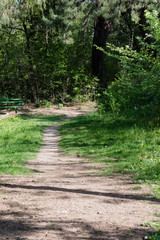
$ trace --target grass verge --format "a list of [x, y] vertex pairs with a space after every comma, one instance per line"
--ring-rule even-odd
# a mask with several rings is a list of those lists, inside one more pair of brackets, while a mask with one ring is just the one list
[[80, 155], [80, 156], [89, 158], [97, 162], [101, 162], [105, 163], [104, 174], [107, 175], [116, 173], [127, 174], [131, 174], [134, 180], [138, 180], [141, 182], [149, 182], [154, 184], [156, 195], [160, 197], [160, 188], [157, 186], [160, 182], [160, 123], [159, 119], [150, 120], [148, 119], [140, 119], [123, 115], [119, 116], [114, 116], [110, 114], [102, 116], [95, 113], [88, 115], [78, 117], [68, 122], [64, 122], [60, 128], [60, 131], [62, 135], [60, 147], [64, 149], [68, 153], [75, 153]]
[[25, 174], [31, 171], [23, 166], [26, 161], [30, 159], [35, 157], [42, 143], [43, 129], [50, 125], [55, 124], [61, 120], [65, 116], [48, 116], [40, 115], [34, 114], [36, 115], [25, 115], [9, 118], [7, 118], [0, 120], [0, 174], [4, 173], [13, 174]]

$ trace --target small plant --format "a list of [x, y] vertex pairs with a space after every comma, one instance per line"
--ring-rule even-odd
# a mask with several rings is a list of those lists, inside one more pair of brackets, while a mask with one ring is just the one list
[[4, 196], [0, 195], [0, 199], [7, 199], [8, 197], [9, 196]]
[[52, 103], [50, 101], [43, 99], [45, 100], [36, 101], [35, 103], [35, 107], [38, 108], [42, 107], [49, 108], [51, 107]]
[[153, 232], [155, 233], [150, 233], [145, 236], [144, 239], [147, 240], [160, 240], [160, 231], [156, 232], [157, 233]]
[[138, 190], [142, 189], [142, 187], [138, 185], [139, 186], [135, 186], [131, 189], [134, 190]]
[[45, 108], [50, 108], [52, 104], [51, 102], [46, 100], [45, 103]]
[[61, 103], [59, 103], [58, 106], [59, 109], [63, 108], [63, 104]]
[[152, 220], [152, 221], [144, 223], [141, 224], [141, 226], [149, 227], [153, 227], [152, 228], [157, 230], [160, 231], [160, 227], [159, 223], [160, 225], [160, 220]]
[[40, 105], [40, 101], [36, 101], [35, 104], [35, 105], [36, 108], [40, 108], [41, 104]]
[[99, 103], [98, 106], [98, 111], [99, 115], [103, 115], [106, 114], [106, 109], [104, 104], [103, 103]]

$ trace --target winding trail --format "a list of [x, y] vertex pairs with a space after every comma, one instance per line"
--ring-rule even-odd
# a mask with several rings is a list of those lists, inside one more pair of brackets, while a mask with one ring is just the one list
[[[132, 240], [140, 240], [146, 231], [151, 229], [140, 225], [157, 218], [155, 213], [160, 212], [160, 200], [147, 197], [145, 187], [136, 191], [136, 185], [132, 184], [128, 178], [121, 176], [104, 178], [92, 173], [96, 169], [103, 167], [99, 164], [94, 164], [74, 156], [65, 156], [58, 147], [60, 136], [57, 130], [58, 126], [51, 126], [44, 131], [44, 145], [40, 150], [36, 159], [29, 161], [27, 167], [38, 171], [30, 176], [11, 176], [7, 175], [1, 176], [0, 195], [0, 240], [83, 240], [123, 240], [127, 239]], [[69, 118], [82, 113], [81, 111], [76, 112], [75, 111], [67, 113]]]

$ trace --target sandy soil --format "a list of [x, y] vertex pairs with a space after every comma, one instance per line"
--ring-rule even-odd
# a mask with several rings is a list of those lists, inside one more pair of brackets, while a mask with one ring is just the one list
[[[26, 166], [37, 171], [29, 176], [15, 176], [5, 175], [1, 176], [0, 193], [0, 240], [83, 240], [127, 240], [139, 240], [143, 238], [144, 234], [152, 229], [142, 226], [143, 223], [158, 219], [155, 214], [160, 212], [160, 200], [152, 198], [148, 196], [148, 188], [143, 186], [139, 189], [130, 181], [129, 177], [123, 176], [117, 176], [105, 178], [92, 173], [103, 166], [99, 164], [94, 164], [74, 156], [65, 156], [58, 146], [60, 138], [59, 134], [57, 130], [58, 126], [52, 126], [44, 131], [44, 145], [40, 150], [37, 158], [29, 161]], [[89, 110], [84, 106], [80, 111], [76, 107], [59, 109], [53, 108], [48, 110], [40, 109], [32, 111], [47, 114], [66, 114], [68, 118], [78, 116], [76, 115], [84, 114]]]

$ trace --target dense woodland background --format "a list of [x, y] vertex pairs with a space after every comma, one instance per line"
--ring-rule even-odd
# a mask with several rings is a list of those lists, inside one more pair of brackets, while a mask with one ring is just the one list
[[129, 109], [140, 109], [148, 112], [159, 107], [160, 97], [159, 91], [160, 79], [159, 49], [160, 43], [160, 27], [159, 12], [160, 4], [158, 0], [107, 0], [97, 1], [73, 0], [69, 1], [65, 0], [1, 0], [0, 3], [0, 70], [0, 97], [21, 97], [27, 102], [32, 102], [49, 101], [55, 103], [59, 102], [64, 104], [70, 102], [93, 100], [97, 99], [100, 103], [100, 111], [110, 110], [116, 112]]

